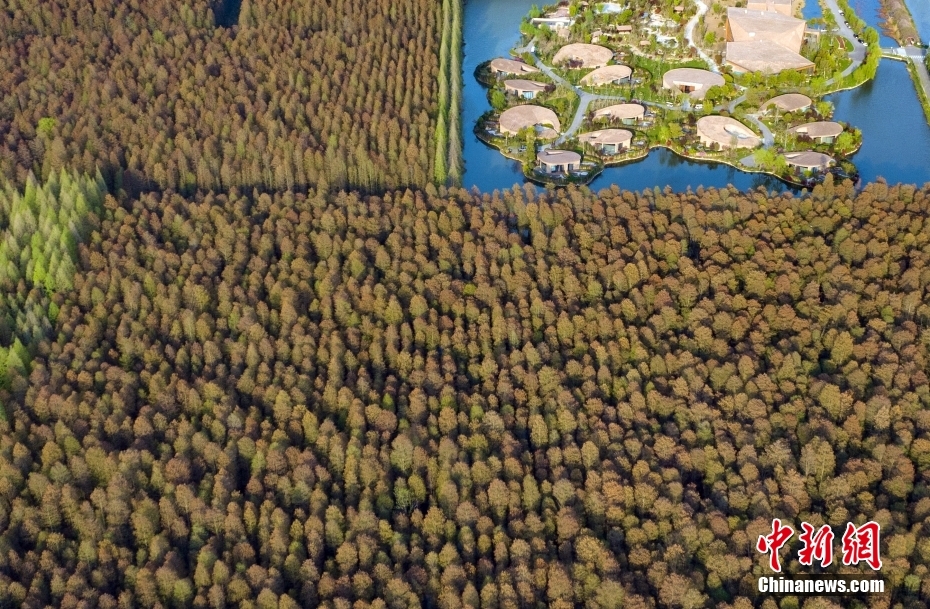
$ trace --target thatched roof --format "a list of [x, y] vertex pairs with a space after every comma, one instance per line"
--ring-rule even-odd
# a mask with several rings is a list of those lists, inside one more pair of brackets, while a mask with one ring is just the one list
[[629, 78], [632, 73], [632, 69], [624, 65], [609, 65], [594, 70], [581, 79], [580, 84], [590, 86], [599, 86], [624, 79]]
[[563, 46], [556, 54], [553, 59], [553, 64], [557, 65], [563, 63], [574, 61], [580, 63], [580, 68], [596, 68], [604, 66], [613, 58], [613, 52], [609, 49], [599, 45], [580, 43], [574, 43]]
[[553, 127], [558, 132], [561, 128], [559, 120], [555, 112], [545, 107], [534, 105], [521, 105], [507, 109], [502, 113], [499, 121], [501, 132], [508, 134], [517, 134], [521, 129], [538, 125], [547, 125]]
[[759, 146], [763, 141], [747, 127], [735, 119], [717, 115], [703, 117], [697, 121], [696, 127], [700, 140], [704, 143], [717, 143], [723, 148], [753, 148]]
[[522, 62], [504, 58], [496, 58], [491, 61], [489, 66], [492, 71], [513, 74], [522, 74], [539, 72], [539, 70], [535, 67]]
[[688, 94], [693, 98], [698, 99], [702, 99], [710, 87], [715, 86], [721, 86], [725, 83], [724, 78], [720, 75], [706, 70], [693, 68], [678, 68], [670, 70], [663, 75], [663, 87], [669, 89], [679, 89], [686, 87], [694, 89]]
[[829, 121], [817, 121], [790, 128], [788, 132], [800, 135], [805, 135], [811, 138], [830, 137], [834, 137], [843, 132], [843, 127], [840, 123]]
[[770, 74], [792, 69], [797, 70], [808, 69], [814, 67], [814, 63], [801, 55], [773, 41], [765, 40], [748, 42], [727, 42], [726, 47], [726, 63], [734, 68], [738, 72], [758, 72]]
[[792, 112], [806, 108], [810, 106], [812, 102], [811, 98], [799, 93], [790, 93], [777, 96], [767, 101], [762, 106], [762, 110], [770, 106], [774, 106], [785, 112]]
[[632, 132], [622, 129], [604, 129], [581, 134], [577, 137], [580, 142], [592, 144], [621, 144], [630, 141], [633, 136]]
[[609, 106], [595, 111], [594, 115], [594, 119], [603, 118], [622, 120], [629, 119], [639, 119], [643, 117], [645, 113], [645, 107], [639, 104], [629, 103], [623, 103]]

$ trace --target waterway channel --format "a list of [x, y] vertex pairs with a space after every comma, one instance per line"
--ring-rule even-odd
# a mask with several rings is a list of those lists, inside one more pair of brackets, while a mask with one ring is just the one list
[[[859, 88], [834, 94], [826, 98], [836, 106], [835, 118], [860, 128], [863, 133], [863, 147], [852, 159], [859, 169], [864, 181], [873, 181], [881, 176], [890, 183], [913, 183], [919, 185], [930, 182], [930, 129], [917, 99], [913, 84], [903, 63], [884, 59], [874, 80]], [[474, 77], [474, 71], [480, 63], [498, 56], [505, 56], [518, 41], [520, 22], [533, 4], [543, 4], [538, 0], [465, 0], [463, 81], [463, 131], [465, 170], [463, 185], [469, 188], [474, 186], [484, 192], [508, 188], [526, 182], [518, 163], [503, 156], [477, 139], [472, 130], [479, 117], [490, 109], [485, 89]], [[749, 174], [724, 165], [694, 162], [680, 157], [665, 149], [657, 149], [640, 161], [607, 169], [590, 184], [594, 191], [616, 184], [622, 188], [635, 191], [668, 186], [680, 190], [732, 185], [741, 190], [762, 185], [772, 191], [786, 188], [779, 180], [758, 174]], [[875, 27], [878, 22], [878, 0], [853, 0], [852, 4], [862, 18]], [[804, 11], [806, 17], [818, 16], [812, 8]], [[882, 46], [894, 46], [893, 42], [883, 37]]]

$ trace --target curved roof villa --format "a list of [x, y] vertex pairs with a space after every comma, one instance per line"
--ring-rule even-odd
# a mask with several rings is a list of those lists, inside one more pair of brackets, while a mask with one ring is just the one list
[[597, 45], [581, 43], [572, 43], [561, 48], [555, 55], [552, 60], [553, 64], [558, 65], [564, 63], [569, 63], [571, 68], [599, 68], [607, 65], [613, 56], [613, 51], [605, 47]]
[[539, 125], [547, 125], [557, 132], [561, 130], [560, 122], [555, 112], [545, 107], [534, 105], [520, 105], [505, 110], [501, 115], [499, 121], [501, 133], [515, 135], [522, 129]]
[[494, 58], [489, 65], [489, 69], [496, 74], [513, 74], [517, 75], [521, 74], [538, 73], [540, 70], [535, 67], [519, 61], [503, 58]]
[[716, 115], [702, 117], [696, 122], [697, 132], [701, 143], [708, 146], [716, 143], [721, 149], [728, 148], [754, 148], [761, 144], [762, 140], [746, 126], [732, 118]]
[[629, 78], [632, 74], [632, 69], [624, 65], [611, 65], [598, 68], [586, 75], [580, 80], [580, 84], [584, 86], [601, 86], [618, 82]]
[[687, 94], [694, 99], [703, 99], [708, 89], [713, 86], [721, 86], [725, 83], [724, 78], [720, 75], [706, 70], [694, 68], [679, 68], [667, 71], [663, 76], [663, 87], [672, 90], [678, 90]]
[[594, 112], [593, 119], [624, 120], [638, 120], [643, 118], [645, 113], [645, 107], [639, 104], [631, 103], [622, 103], [605, 107]]
[[505, 90], [510, 93], [531, 98], [537, 94], [547, 90], [547, 86], [543, 83], [528, 80], [518, 79], [509, 79], [504, 81]]
[[787, 164], [798, 168], [812, 170], [823, 170], [835, 164], [835, 160], [830, 156], [822, 153], [811, 151], [805, 151], [801, 152], [788, 152], [784, 154]]
[[774, 107], [783, 112], [792, 112], [808, 110], [812, 103], [812, 99], [805, 95], [797, 93], [790, 93], [777, 96], [765, 102], [761, 107], [762, 111], [770, 107]]
[[797, 126], [789, 129], [789, 133], [808, 137], [819, 142], [829, 142], [844, 131], [843, 126], [839, 123], [831, 121], [818, 121]]
[[610, 154], [615, 154], [621, 150], [629, 148], [633, 136], [633, 132], [623, 129], [614, 129], [610, 128], [581, 134], [578, 137], [579, 142], [588, 144], [601, 151]]
[[537, 165], [544, 173], [568, 173], [572, 171], [576, 171], [580, 168], [581, 160], [581, 156], [574, 151], [546, 149], [537, 154]]

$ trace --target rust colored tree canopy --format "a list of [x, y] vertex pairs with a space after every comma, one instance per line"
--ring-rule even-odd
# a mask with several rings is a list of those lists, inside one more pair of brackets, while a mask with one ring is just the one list
[[[835, 526], [872, 519], [882, 525], [883, 574], [904, 606], [918, 606], [927, 594], [930, 447], [927, 366], [930, 266], [929, 190], [873, 184], [860, 193], [829, 181], [804, 198], [708, 189], [686, 194], [560, 191], [540, 197], [529, 187], [495, 195], [393, 191], [379, 196], [266, 194], [147, 195], [123, 205], [108, 197], [98, 230], [79, 247], [80, 270], [28, 378], [14, 377], [0, 396], [9, 414], [0, 427], [0, 606], [312, 607], [746, 607], [753, 604], [760, 558], [753, 547], [775, 518]], [[797, 557], [782, 556], [789, 572]]]
[[109, 183], [133, 193], [154, 189], [171, 189], [185, 192], [246, 186], [267, 189], [352, 188], [370, 191], [431, 182], [434, 174], [433, 139], [439, 113], [436, 90], [441, 10], [435, 1], [413, 0], [397, 3], [338, 0], [331, 2], [242, 2], [237, 25], [228, 28], [216, 26], [213, 9], [222, 10], [205, 0], [178, 2], [167, 0], [110, 2], [0, 0], [0, 28], [5, 42], [0, 49], [0, 174], [23, 185], [30, 170], [41, 179], [63, 168], [93, 176], [98, 166]]

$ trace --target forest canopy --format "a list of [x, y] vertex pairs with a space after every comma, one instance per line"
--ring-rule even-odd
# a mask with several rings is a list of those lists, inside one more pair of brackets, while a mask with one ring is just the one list
[[[542, 195], [529, 186], [498, 195], [406, 190], [376, 196], [240, 192], [201, 195], [149, 194], [123, 205], [108, 197], [95, 235], [79, 248], [80, 273], [26, 379], [3, 391], [9, 412], [0, 439], [0, 603], [18, 606], [325, 607], [775, 607], [756, 598], [755, 580], [767, 568], [753, 546], [775, 518], [835, 527], [872, 520], [882, 525], [884, 576], [901, 606], [920, 606], [928, 597], [930, 425], [927, 367], [930, 267], [929, 190], [873, 184], [860, 193], [829, 180], [808, 196], [709, 189], [691, 193], [564, 190]], [[788, 573], [800, 570], [795, 554], [783, 558]]]
[[234, 26], [220, 27], [214, 12], [233, 2], [155, 0], [151, 1], [0, 0], [0, 31], [7, 42], [0, 51], [0, 175], [23, 185], [30, 171], [43, 180], [63, 168], [93, 176], [99, 167], [110, 186], [135, 193], [155, 188], [188, 191], [248, 186], [269, 189], [350, 188], [372, 191], [409, 185], [421, 186], [460, 168], [453, 148], [438, 172], [433, 157], [440, 110], [436, 83], [440, 76], [438, 51], [444, 31], [447, 48], [454, 41], [451, 23], [457, 13], [431, 1], [367, 2], [362, 0], [243, 2]]

